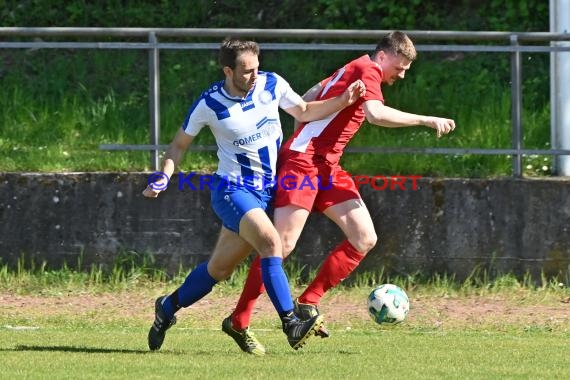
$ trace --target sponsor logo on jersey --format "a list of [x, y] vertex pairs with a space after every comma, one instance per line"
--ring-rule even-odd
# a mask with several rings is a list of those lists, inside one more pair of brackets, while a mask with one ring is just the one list
[[233, 145], [236, 146], [247, 145], [252, 143], [262, 138], [263, 134], [259, 132], [253, 134], [246, 137], [237, 139], [233, 141]]

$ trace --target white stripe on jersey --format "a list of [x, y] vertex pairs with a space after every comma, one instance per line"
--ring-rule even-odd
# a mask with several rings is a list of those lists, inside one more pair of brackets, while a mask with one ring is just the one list
[[[335, 113], [324, 119], [308, 122], [299, 133], [297, 137], [291, 142], [290, 149], [299, 152], [305, 152], [309, 143], [313, 137], [318, 137], [335, 117], [340, 111]], [[345, 71], [345, 67], [342, 67], [332, 79], [327, 83], [317, 100], [321, 99], [336, 82], [341, 78]]]
[[323, 90], [319, 98], [323, 99], [322, 98], [328, 91], [343, 75], [346, 69], [346, 67], [342, 67], [342, 68], [338, 70], [337, 74], [329, 81]]
[[182, 127], [188, 135], [196, 136], [203, 127], [208, 124], [215, 138], [218, 148], [217, 154], [219, 159], [217, 174], [235, 183], [248, 185], [258, 189], [273, 185], [275, 179], [277, 154], [282, 141], [282, 133], [278, 107], [285, 109], [301, 104], [303, 100], [282, 77], [274, 73], [260, 71], [254, 88], [244, 99], [231, 97], [223, 89], [223, 81], [213, 84], [191, 107]]

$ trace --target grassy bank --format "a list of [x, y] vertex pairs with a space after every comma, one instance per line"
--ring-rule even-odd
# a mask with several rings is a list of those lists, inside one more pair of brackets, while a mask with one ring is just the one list
[[[0, 88], [0, 171], [149, 171], [149, 154], [145, 152], [100, 151], [99, 144], [149, 144], [149, 122], [147, 56], [145, 51], [121, 51], [57, 50], [41, 49], [27, 51], [15, 50], [0, 52], [6, 68], [2, 73], [3, 84]], [[511, 148], [509, 67], [507, 54], [463, 54], [453, 59], [446, 53], [422, 53], [405, 80], [384, 90], [388, 105], [408, 111], [454, 118], [457, 124], [456, 132], [439, 140], [425, 127], [398, 129], [381, 128], [365, 124], [350, 146], [488, 148]], [[167, 144], [183, 120], [190, 104], [212, 82], [221, 78], [214, 51], [163, 51], [161, 57], [161, 143]], [[511, 160], [509, 156], [456, 155], [376, 154], [347, 153], [343, 159], [344, 166], [353, 173], [370, 174], [418, 174], [426, 176], [468, 176], [479, 177], [511, 175]], [[268, 51], [262, 55], [262, 69], [279, 72], [285, 76], [296, 90], [301, 93], [344, 62], [360, 54], [356, 52], [305, 53]], [[542, 149], [549, 148], [550, 135], [547, 79], [539, 79], [543, 73], [526, 62], [544, 64], [545, 55], [534, 54], [525, 56], [523, 100], [524, 147]], [[217, 162], [214, 152], [188, 154], [181, 169], [211, 171]], [[534, 176], [551, 174], [551, 156], [533, 156], [524, 158], [525, 175]], [[212, 144], [213, 140], [209, 131], [203, 131], [196, 144]], [[282, 120], [286, 137], [291, 133], [292, 119], [284, 113]]]
[[[0, 291], [7, 291], [23, 295], [40, 293], [48, 295], [71, 291], [78, 291], [92, 293], [139, 290], [143, 288], [151, 288], [177, 286], [183, 282], [191, 268], [180, 267], [177, 273], [167, 273], [155, 264], [150, 255], [141, 255], [130, 252], [118, 253], [114, 263], [111, 267], [93, 264], [87, 268], [80, 262], [71, 265], [65, 264], [60, 269], [49, 268], [45, 262], [37, 263], [20, 259], [16, 266], [0, 265]], [[562, 297], [567, 294], [570, 283], [570, 267], [567, 272], [555, 277], [543, 276], [539, 279], [533, 278], [529, 275], [519, 276], [476, 267], [465, 279], [459, 280], [452, 276], [438, 274], [428, 277], [419, 273], [412, 273], [405, 276], [389, 276], [381, 269], [374, 272], [356, 270], [347, 280], [340, 284], [339, 288], [344, 290], [359, 289], [368, 289], [383, 283], [395, 283], [406, 289], [411, 289], [427, 294], [462, 296], [490, 296], [504, 292], [525, 293], [530, 302], [541, 297]], [[304, 287], [308, 280], [314, 278], [318, 268], [307, 269], [293, 259], [285, 261], [284, 265], [292, 288]], [[239, 292], [247, 276], [248, 263], [245, 262], [238, 266], [229, 279], [219, 284], [223, 292], [234, 293]]]

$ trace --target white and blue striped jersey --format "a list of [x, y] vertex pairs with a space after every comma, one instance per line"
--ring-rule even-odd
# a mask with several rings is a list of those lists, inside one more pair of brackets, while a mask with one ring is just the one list
[[203, 127], [209, 126], [215, 138], [218, 148], [217, 154], [219, 162], [216, 174], [237, 184], [246, 184], [260, 190], [275, 184], [276, 162], [283, 135], [279, 115], [279, 107], [286, 109], [303, 103], [301, 96], [294, 92], [286, 80], [276, 73], [259, 71], [254, 87], [245, 98], [230, 96], [223, 88], [224, 81], [215, 83], [197, 99], [191, 107], [182, 127], [187, 134], [196, 136]]

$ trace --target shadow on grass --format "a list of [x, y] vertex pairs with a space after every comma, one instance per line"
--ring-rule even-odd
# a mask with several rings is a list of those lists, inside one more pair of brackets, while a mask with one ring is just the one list
[[96, 348], [92, 347], [70, 346], [44, 346], [30, 345], [32, 346], [24, 345], [18, 345], [11, 349], [3, 348], [5, 349], [0, 349], [0, 351], [49, 351], [68, 352], [91, 353], [132, 353], [136, 354], [147, 353], [151, 353], [151, 351], [145, 350], [120, 349], [110, 348]]

